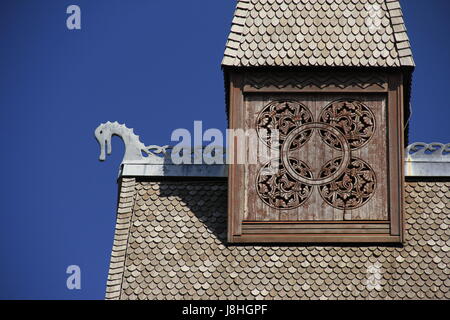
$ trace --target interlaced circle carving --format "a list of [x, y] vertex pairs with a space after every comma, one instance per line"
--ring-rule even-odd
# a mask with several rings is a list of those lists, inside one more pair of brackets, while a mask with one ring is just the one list
[[[311, 123], [303, 125], [291, 132], [282, 145], [281, 154], [282, 163], [286, 168], [287, 172], [298, 181], [312, 185], [322, 185], [330, 182], [338, 178], [345, 170], [350, 161], [350, 147], [347, 141], [340, 131], [335, 128], [323, 123]], [[339, 168], [329, 176], [325, 177], [320, 177], [317, 179], [302, 176], [292, 169], [289, 163], [288, 158], [289, 151], [291, 150], [290, 146], [295, 140], [297, 135], [305, 131], [310, 131], [314, 129], [319, 129], [328, 132], [328, 136], [335, 137], [336, 142], [343, 151], [343, 161]]]
[[[376, 175], [368, 163], [352, 155], [352, 151], [360, 149], [370, 141], [375, 131], [375, 118], [371, 110], [361, 102], [354, 100], [338, 100], [331, 103], [323, 109], [319, 118], [321, 122], [315, 122], [311, 113], [305, 106], [297, 102], [284, 100], [272, 102], [261, 111], [257, 119], [256, 127], [259, 136], [266, 145], [270, 146], [269, 140], [259, 134], [264, 129], [270, 132], [276, 129], [280, 130], [280, 159], [274, 159], [262, 166], [257, 176], [257, 192], [261, 200], [271, 207], [282, 210], [286, 210], [298, 208], [308, 200], [315, 186], [319, 187], [319, 192], [326, 204], [338, 209], [355, 209], [362, 206], [368, 202], [374, 194], [376, 186]], [[321, 169], [316, 178], [308, 164], [294, 157], [290, 151], [299, 150], [308, 141], [316, 129], [323, 142], [329, 146], [342, 152], [342, 156], [327, 162]]]

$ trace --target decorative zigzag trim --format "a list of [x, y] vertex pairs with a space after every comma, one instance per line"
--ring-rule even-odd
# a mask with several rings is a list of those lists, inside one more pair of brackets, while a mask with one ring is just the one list
[[264, 72], [260, 72], [256, 73], [247, 73], [245, 80], [245, 84], [255, 89], [260, 89], [266, 87], [274, 87], [279, 88], [291, 87], [301, 89], [309, 87], [325, 88], [331, 86], [343, 89], [349, 88], [350, 87], [364, 89], [374, 86], [380, 89], [386, 89], [387, 83], [387, 79], [384, 74], [376, 75], [372, 74], [340, 73], [333, 72], [309, 73], [302, 73], [294, 72], [290, 73], [284, 72], [274, 72], [270, 73]]

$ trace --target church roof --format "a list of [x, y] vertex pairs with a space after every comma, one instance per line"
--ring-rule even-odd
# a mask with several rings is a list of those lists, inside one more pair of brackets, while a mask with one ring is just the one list
[[[182, 165], [177, 171], [168, 159], [171, 147], [145, 146], [139, 141], [140, 146], [154, 155], [143, 160], [136, 154], [134, 158], [124, 157], [119, 178], [119, 195], [115, 231], [106, 291], [107, 299], [320, 299], [450, 299], [450, 270], [448, 266], [450, 262], [450, 145], [415, 143], [406, 149], [404, 216], [404, 246], [361, 244], [353, 246], [331, 245], [321, 246], [312, 244], [306, 245], [259, 244], [231, 245], [227, 242], [227, 203], [228, 189], [226, 177], [226, 165], [208, 169], [211, 165]], [[99, 131], [108, 131], [122, 137], [128, 150], [137, 142], [130, 138], [133, 131], [120, 124], [108, 122], [97, 127], [96, 137], [100, 138]]]
[[438, 182], [428, 179], [417, 182], [407, 182], [405, 190], [405, 245], [400, 247], [378, 245], [356, 246], [315, 246], [259, 245], [231, 246], [226, 243], [227, 199], [227, 181], [218, 179], [177, 181], [173, 180], [159, 181], [131, 177], [122, 178], [115, 236], [107, 285], [106, 299], [262, 299], [293, 300], [306, 299], [450, 299], [450, 271], [448, 267], [450, 260], [449, 222], [450, 206], [450, 182]]
[[314, 66], [325, 67], [411, 67], [415, 66], [399, 0], [238, 0], [222, 64], [223, 66], [244, 67], [290, 67], [297, 66], [310, 67]]

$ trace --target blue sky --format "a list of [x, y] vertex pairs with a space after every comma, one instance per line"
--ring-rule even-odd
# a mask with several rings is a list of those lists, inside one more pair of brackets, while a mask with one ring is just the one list
[[[202, 120], [204, 128], [226, 129], [223, 79], [220, 64], [235, 4], [233, 0], [200, 0], [186, 1], [140, 0], [4, 1], [0, 2], [0, 71], [1, 167], [4, 171], [1, 187], [0, 262], [0, 299], [103, 299], [113, 237], [117, 192], [116, 180], [124, 146], [117, 137], [113, 142], [113, 154], [103, 164], [98, 161], [99, 147], [93, 136], [93, 131], [101, 121], [116, 120], [136, 129], [146, 144], [169, 144], [172, 130], [176, 128], [192, 129], [194, 120]], [[450, 3], [446, 0], [402, 0], [402, 4], [417, 66], [414, 76], [412, 99], [413, 114], [411, 120], [410, 141], [450, 142], [450, 104], [448, 100], [450, 65], [449, 19]], [[82, 13], [82, 30], [70, 31], [66, 28], [66, 8], [71, 4], [80, 5]], [[66, 285], [66, 267], [73, 264], [80, 265], [82, 274], [81, 290], [67, 290]]]

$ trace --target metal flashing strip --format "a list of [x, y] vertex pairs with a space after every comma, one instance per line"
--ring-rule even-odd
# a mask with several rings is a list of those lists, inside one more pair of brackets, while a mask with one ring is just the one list
[[[127, 177], [209, 177], [226, 178], [228, 175], [228, 165], [173, 165], [169, 166], [145, 164], [124, 164], [118, 176]], [[450, 161], [438, 163], [434, 162], [415, 162], [405, 161], [405, 177], [450, 177]]]
[[227, 177], [228, 167], [227, 165], [194, 165], [196, 164], [188, 165], [178, 165], [170, 164], [172, 165], [156, 164], [130, 164], [124, 163], [122, 167], [119, 175], [123, 177], [150, 177], [148, 176], [157, 177]]
[[405, 168], [405, 175], [408, 177], [450, 177], [450, 144], [434, 143], [428, 144], [419, 142], [412, 144], [406, 149]]
[[[405, 167], [405, 177], [450, 177], [450, 144], [434, 143], [429, 144], [423, 143], [414, 143], [406, 148]], [[228, 174], [228, 165], [224, 164], [207, 165], [207, 164], [176, 165], [172, 163], [168, 164], [156, 163], [151, 164], [147, 163], [123, 163], [121, 170], [120, 175], [124, 177], [139, 176], [146, 177], [150, 176], [157, 177], [217, 177], [226, 178]]]
[[[123, 124], [115, 122], [106, 122], [95, 129], [95, 136], [100, 146], [100, 160], [104, 161], [107, 154], [111, 154], [111, 138], [115, 135], [120, 137], [125, 143], [125, 152], [120, 171], [118, 176], [128, 177], [228, 177], [228, 168], [225, 148], [211, 146], [205, 147], [189, 148], [151, 145], [147, 146], [143, 144], [133, 130], [128, 128]], [[429, 144], [418, 142], [407, 147], [405, 153], [405, 177], [450, 177], [450, 144], [434, 143]], [[173, 153], [193, 164], [175, 164], [172, 159]], [[221, 162], [225, 164], [214, 164]]]

